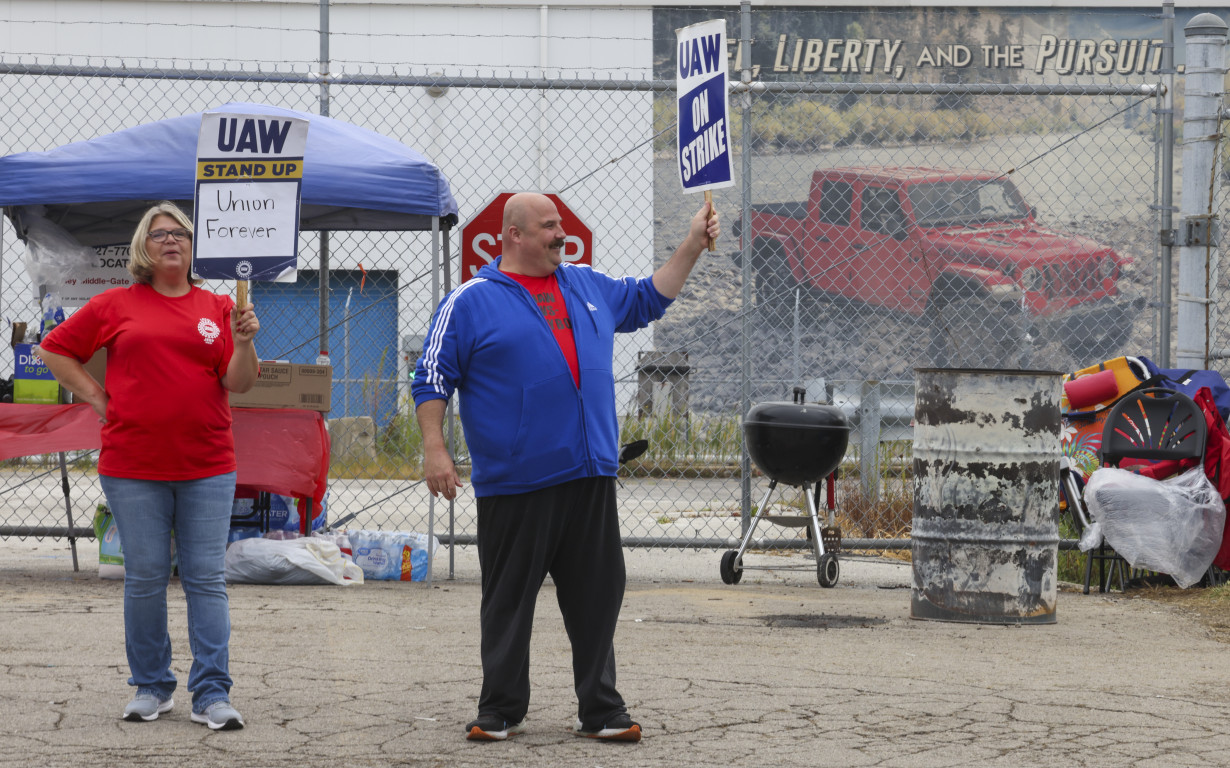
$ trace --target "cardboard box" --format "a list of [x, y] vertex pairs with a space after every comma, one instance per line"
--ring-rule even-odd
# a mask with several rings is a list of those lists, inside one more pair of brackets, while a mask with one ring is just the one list
[[232, 407], [284, 408], [297, 408], [325, 412], [331, 409], [332, 367], [328, 366], [262, 361], [259, 378], [251, 390], [242, 394], [230, 393], [230, 403]]
[[106, 348], [100, 348], [95, 353], [84, 365], [85, 370], [100, 384], [105, 385], [105, 375], [107, 356], [107, 352]]
[[13, 402], [29, 404], [56, 404], [60, 402], [60, 386], [39, 355], [35, 344], [19, 343], [13, 346], [15, 358]]
[[[107, 355], [107, 349], [101, 348], [83, 365], [86, 371], [101, 385], [105, 386], [105, 375]], [[70, 395], [72, 403], [80, 403], [85, 401], [78, 398], [74, 393]]]

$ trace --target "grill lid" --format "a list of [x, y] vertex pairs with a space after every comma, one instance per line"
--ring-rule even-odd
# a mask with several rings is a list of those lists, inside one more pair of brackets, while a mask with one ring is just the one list
[[794, 390], [794, 402], [765, 402], [752, 407], [744, 421], [743, 426], [749, 456], [764, 473], [774, 480], [791, 485], [816, 482], [828, 475], [839, 465], [847, 446], [851, 427], [843, 412], [835, 406], [803, 403], [804, 390], [797, 386]]
[[794, 402], [776, 401], [760, 403], [751, 408], [744, 420], [744, 426], [755, 425], [765, 427], [790, 427], [810, 429], [837, 429], [850, 432], [851, 425], [843, 412], [836, 406], [804, 402], [804, 389], [796, 386], [793, 391]]

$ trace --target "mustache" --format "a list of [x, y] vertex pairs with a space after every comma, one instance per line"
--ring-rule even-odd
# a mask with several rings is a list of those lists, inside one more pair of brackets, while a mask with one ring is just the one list
[[566, 240], [563, 238], [559, 238], [554, 240], [550, 242], [550, 247], [555, 248], [562, 248], [566, 244]]

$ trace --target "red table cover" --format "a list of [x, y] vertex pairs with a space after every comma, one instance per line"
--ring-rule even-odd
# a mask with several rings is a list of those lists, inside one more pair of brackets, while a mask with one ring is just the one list
[[[232, 408], [237, 464], [237, 485], [255, 490], [315, 500], [312, 508], [318, 509], [327, 487], [330, 444], [323, 416], [320, 412], [294, 409]], [[67, 405], [0, 404], [0, 460], [65, 451], [97, 449], [101, 447], [100, 422], [88, 403]]]

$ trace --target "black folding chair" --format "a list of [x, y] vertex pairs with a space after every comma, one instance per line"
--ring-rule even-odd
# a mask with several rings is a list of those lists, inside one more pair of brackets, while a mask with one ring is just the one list
[[[1131, 393], [1115, 404], [1105, 421], [1099, 455], [1103, 466], [1118, 467], [1123, 459], [1139, 459], [1153, 461], [1194, 459], [1202, 463], [1206, 448], [1207, 426], [1204, 413], [1190, 397], [1180, 392], [1163, 388], [1151, 388]], [[1115, 566], [1124, 563], [1104, 541], [1097, 554], [1091, 552], [1086, 564], [1086, 593], [1094, 559], [1111, 559]]]
[[1129, 394], [1115, 404], [1105, 422], [1099, 455], [1104, 465], [1118, 467], [1122, 459], [1129, 458], [1156, 460], [1180, 460], [1192, 458], [1203, 461], [1208, 430], [1204, 414], [1191, 398], [1180, 392], [1163, 388], [1151, 388]]

